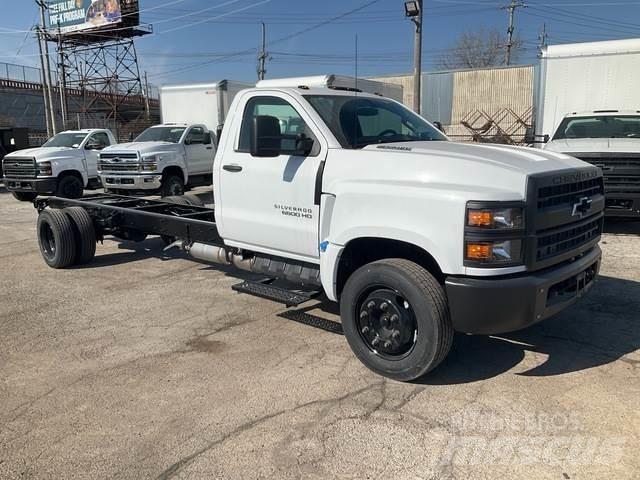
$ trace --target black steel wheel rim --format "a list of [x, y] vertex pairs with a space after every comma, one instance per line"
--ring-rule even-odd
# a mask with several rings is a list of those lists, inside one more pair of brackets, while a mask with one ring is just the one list
[[82, 186], [79, 180], [75, 179], [74, 181], [69, 181], [64, 187], [64, 193], [65, 197], [77, 197], [82, 195]]
[[360, 336], [369, 349], [380, 357], [393, 360], [399, 360], [409, 355], [415, 346], [417, 339], [417, 322], [414, 311], [407, 299], [399, 292], [384, 286], [378, 286], [369, 289], [361, 294], [356, 311], [356, 320]]
[[55, 236], [51, 227], [48, 222], [43, 222], [40, 228], [40, 236], [42, 244], [43, 252], [46, 257], [50, 259], [55, 256], [56, 249], [56, 245]]

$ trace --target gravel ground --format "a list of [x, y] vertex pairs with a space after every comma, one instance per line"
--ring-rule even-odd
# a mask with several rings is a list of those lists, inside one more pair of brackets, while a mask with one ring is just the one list
[[[571, 310], [524, 331], [500, 336], [456, 336], [453, 350], [443, 365], [418, 383], [406, 384], [386, 380], [368, 371], [354, 358], [343, 336], [281, 318], [282, 305], [230, 291], [240, 277], [231, 271], [191, 261], [179, 254], [162, 256], [163, 243], [155, 237], [138, 244], [106, 240], [90, 266], [62, 271], [47, 268], [39, 253], [35, 233], [36, 212], [30, 204], [17, 202], [3, 190], [0, 194], [0, 478], [195, 478], [251, 479], [256, 478], [384, 478], [402, 479], [455, 478], [522, 478], [531, 479], [640, 478], [640, 378], [640, 225], [632, 223], [609, 223], [602, 244], [605, 255], [599, 284]], [[338, 321], [334, 305], [320, 303], [304, 310]]]

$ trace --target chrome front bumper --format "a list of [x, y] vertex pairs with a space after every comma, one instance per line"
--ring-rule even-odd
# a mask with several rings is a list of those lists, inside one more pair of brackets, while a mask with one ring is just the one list
[[105, 188], [137, 190], [152, 190], [159, 189], [161, 186], [162, 175], [156, 174], [148, 174], [126, 175], [118, 174], [100, 173], [100, 177], [102, 184]]

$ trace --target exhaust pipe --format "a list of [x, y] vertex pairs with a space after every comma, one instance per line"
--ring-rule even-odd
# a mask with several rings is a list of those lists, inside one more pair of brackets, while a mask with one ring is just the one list
[[224, 265], [233, 265], [235, 268], [246, 271], [252, 271], [251, 266], [251, 259], [245, 259], [241, 256], [228, 251], [223, 247], [210, 245], [196, 242], [190, 245], [183, 245], [184, 250], [192, 257], [203, 261]]

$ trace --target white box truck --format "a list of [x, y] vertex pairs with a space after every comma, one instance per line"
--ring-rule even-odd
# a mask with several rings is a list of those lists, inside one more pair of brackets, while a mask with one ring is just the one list
[[148, 128], [131, 143], [118, 145], [101, 151], [98, 169], [102, 183], [108, 192], [139, 191], [147, 193], [158, 191], [163, 196], [182, 195], [189, 187], [212, 184], [211, 172], [217, 144], [216, 129], [223, 124], [232, 101], [236, 94], [248, 86], [237, 82], [225, 80], [216, 83], [164, 86], [160, 90], [162, 124]]
[[272, 79], [259, 81], [256, 86], [260, 88], [277, 87], [291, 87], [295, 88], [299, 86], [345, 90], [356, 90], [385, 97], [390, 98], [399, 102], [403, 102], [403, 87], [400, 85], [346, 76], [342, 76], [330, 74], [326, 75]]
[[536, 137], [543, 140], [543, 149], [571, 155], [600, 167], [603, 171], [606, 193], [606, 214], [610, 216], [629, 217], [640, 217], [640, 90], [636, 84], [640, 74], [640, 39], [622, 40], [549, 46], [543, 51], [538, 74]]

